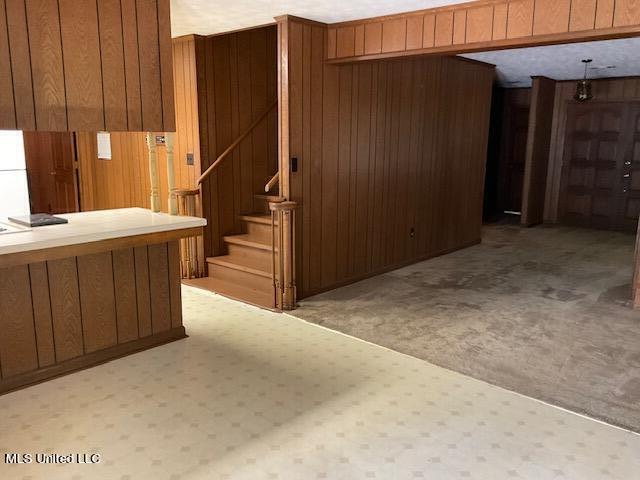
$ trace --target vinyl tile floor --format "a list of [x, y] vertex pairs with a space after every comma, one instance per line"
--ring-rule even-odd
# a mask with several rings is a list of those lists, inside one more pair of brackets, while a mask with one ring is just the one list
[[184, 317], [188, 338], [0, 397], [0, 453], [99, 453], [100, 464], [45, 465], [0, 463], [0, 479], [123, 479], [297, 479], [434, 479], [577, 479], [640, 479], [640, 436], [531, 399], [399, 353], [284, 315], [261, 310], [204, 291], [183, 287]]

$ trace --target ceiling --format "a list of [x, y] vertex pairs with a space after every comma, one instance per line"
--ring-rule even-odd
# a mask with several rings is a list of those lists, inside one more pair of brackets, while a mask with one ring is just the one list
[[593, 59], [588, 72], [589, 78], [640, 76], [640, 38], [625, 39], [557, 45], [466, 54], [460, 55], [496, 65], [498, 81], [502, 87], [526, 87], [531, 85], [531, 76], [541, 75], [557, 80], [569, 80], [581, 78], [584, 73], [584, 66], [581, 62], [582, 59]]
[[172, 33], [173, 37], [189, 34], [197, 34], [206, 35], [272, 23], [275, 16], [288, 14], [327, 23], [331, 23], [436, 7], [451, 4], [461, 3], [467, 0], [171, 0], [171, 13]]

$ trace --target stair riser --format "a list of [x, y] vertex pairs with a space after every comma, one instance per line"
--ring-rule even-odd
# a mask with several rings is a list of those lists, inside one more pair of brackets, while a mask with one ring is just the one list
[[269, 205], [267, 200], [259, 198], [254, 198], [254, 209], [256, 212], [269, 213], [270, 213]]
[[250, 273], [220, 265], [209, 263], [209, 276], [228, 282], [234, 283], [250, 289], [266, 293], [272, 292], [273, 288], [271, 279]]
[[[253, 236], [259, 241], [270, 245], [272, 240], [271, 225], [267, 225], [259, 223], [253, 222], [245, 222], [245, 227], [247, 233]], [[275, 242], [276, 246], [278, 245], [277, 226], [276, 228], [276, 233]]]
[[[272, 267], [271, 252], [241, 245], [233, 244], [227, 244], [227, 249], [231, 260], [239, 260], [237, 262], [259, 270], [270, 272]], [[276, 253], [276, 262], [278, 257]]]

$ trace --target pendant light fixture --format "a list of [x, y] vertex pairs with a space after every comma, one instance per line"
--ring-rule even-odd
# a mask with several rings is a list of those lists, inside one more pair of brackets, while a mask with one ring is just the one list
[[593, 98], [592, 94], [591, 81], [587, 79], [587, 72], [588, 66], [592, 61], [592, 59], [583, 59], [581, 63], [584, 63], [584, 78], [577, 82], [576, 91], [574, 98], [576, 100], [582, 102], [590, 100]]

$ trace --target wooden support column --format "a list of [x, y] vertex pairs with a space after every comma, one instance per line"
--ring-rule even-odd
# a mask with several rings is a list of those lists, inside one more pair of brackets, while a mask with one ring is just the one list
[[289, 127], [290, 118], [289, 113], [289, 32], [290, 22], [288, 16], [276, 17], [277, 25], [277, 83], [278, 105], [278, 167], [280, 175], [279, 188], [279, 195], [286, 199], [290, 199], [290, 170]]
[[147, 132], [146, 139], [148, 150], [149, 162], [150, 184], [151, 185], [150, 200], [151, 210], [154, 212], [160, 212], [159, 181], [157, 163], [157, 155], [155, 139], [153, 132]]
[[174, 159], [174, 132], [166, 132], [165, 139], [167, 162], [168, 194], [168, 213], [171, 215], [177, 215], [178, 213], [177, 202], [175, 192], [175, 182]]
[[529, 115], [529, 126], [525, 159], [525, 166], [523, 186], [521, 225], [526, 226], [532, 226], [543, 222], [548, 167], [555, 95], [555, 81], [546, 77], [538, 76], [533, 78], [531, 94], [531, 103]]
[[275, 224], [273, 217], [277, 218], [278, 246], [278, 251], [276, 256], [274, 250], [274, 258], [278, 259], [277, 265], [274, 265], [275, 269], [276, 289], [276, 307], [286, 310], [292, 310], [296, 308], [297, 297], [295, 273], [295, 240], [294, 236], [295, 228], [295, 210], [297, 206], [296, 202], [287, 201], [282, 202], [271, 202], [269, 206], [272, 213], [272, 229]]

